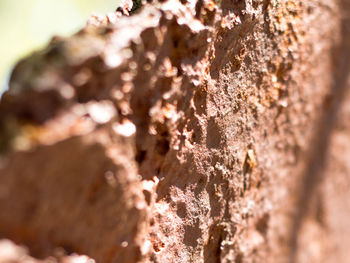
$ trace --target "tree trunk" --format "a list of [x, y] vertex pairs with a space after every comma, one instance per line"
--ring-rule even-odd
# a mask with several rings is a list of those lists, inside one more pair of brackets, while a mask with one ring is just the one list
[[[78, 256], [64, 254], [85, 254], [79, 258], [89, 263], [89, 257], [99, 262], [234, 262], [238, 263], [253, 262], [349, 262], [350, 258], [347, 248], [350, 244], [350, 227], [347, 219], [350, 215], [350, 147], [349, 102], [350, 40], [350, 1], [227, 0], [215, 3], [210, 0], [170, 1], [148, 4], [136, 10], [128, 3], [106, 17], [92, 17], [85, 28], [70, 38], [54, 38], [46, 49], [32, 55], [19, 63], [12, 74], [9, 91], [4, 94], [0, 103], [0, 237], [28, 246], [31, 257], [72, 263]], [[14, 262], [28, 262], [30, 256], [4, 239], [0, 244], [0, 252], [12, 246]], [[4, 251], [0, 262], [10, 262]]]

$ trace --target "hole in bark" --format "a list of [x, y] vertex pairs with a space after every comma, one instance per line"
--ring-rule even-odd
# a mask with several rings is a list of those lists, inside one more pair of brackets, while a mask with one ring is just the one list
[[179, 40], [178, 39], [174, 39], [174, 46], [176, 49], [179, 45]]
[[169, 151], [170, 147], [170, 141], [169, 143], [168, 139], [164, 138], [159, 140], [158, 139], [156, 146], [156, 150], [160, 155], [164, 155]]
[[268, 227], [269, 216], [268, 214], [264, 214], [258, 221], [256, 224], [256, 228], [262, 235], [266, 235]]
[[147, 152], [143, 150], [139, 150], [137, 153], [135, 158], [136, 162], [138, 162], [140, 164], [145, 160], [146, 156], [146, 154]]
[[145, 197], [145, 199], [148, 205], [152, 204], [151, 203], [151, 193], [149, 191], [145, 190], [143, 190], [143, 193]]
[[157, 141], [155, 147], [156, 152], [161, 155], [164, 155], [169, 151], [170, 147], [170, 143], [168, 138], [169, 136], [169, 134], [166, 126], [162, 125], [159, 125], [157, 128], [158, 136]]

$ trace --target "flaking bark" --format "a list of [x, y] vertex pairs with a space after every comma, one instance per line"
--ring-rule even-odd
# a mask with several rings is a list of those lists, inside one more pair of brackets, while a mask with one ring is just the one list
[[[92, 17], [85, 28], [69, 38], [54, 38], [47, 48], [19, 62], [12, 75], [9, 89], [0, 100], [0, 236], [28, 246], [31, 256], [39, 258], [56, 257], [59, 262], [69, 262], [70, 258], [56, 255], [57, 247], [68, 253], [84, 254], [100, 262], [347, 262], [346, 238], [338, 234], [348, 223], [328, 216], [332, 213], [338, 218], [345, 217], [338, 205], [348, 193], [348, 189], [336, 194], [336, 187], [327, 181], [330, 177], [328, 157], [336, 163], [345, 162], [339, 154], [337, 136], [342, 132], [333, 121], [340, 114], [346, 114], [342, 107], [348, 85], [349, 60], [347, 27], [349, 22], [342, 12], [350, 10], [348, 1], [228, 1], [170, 1], [139, 5], [126, 2], [113, 14], [103, 17]], [[326, 173], [316, 168], [319, 162], [325, 163]], [[327, 152], [335, 152], [331, 158]]]

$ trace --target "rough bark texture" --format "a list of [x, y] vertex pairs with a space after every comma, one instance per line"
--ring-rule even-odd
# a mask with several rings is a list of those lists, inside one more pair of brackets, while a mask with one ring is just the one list
[[[9, 91], [4, 94], [0, 106], [0, 236], [28, 246], [31, 256], [62, 262], [75, 262], [73, 258], [55, 255], [58, 247], [68, 253], [85, 254], [99, 262], [344, 262], [348, 261], [350, 198], [349, 135], [347, 95], [349, 64], [349, 1], [223, 0], [218, 4], [208, 0], [169, 2], [148, 4], [136, 11], [124, 6], [116, 14], [91, 18], [86, 28], [69, 38], [55, 38], [46, 49], [33, 55], [19, 63], [13, 73]], [[17, 262], [35, 260], [17, 256]], [[4, 240], [1, 246], [14, 247]], [[88, 262], [92, 261], [83, 255], [80, 260]], [[120, 16], [131, 11], [133, 16]]]

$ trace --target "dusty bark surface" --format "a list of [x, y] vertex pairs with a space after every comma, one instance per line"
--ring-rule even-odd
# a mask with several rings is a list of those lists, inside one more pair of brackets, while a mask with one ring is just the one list
[[[99, 262], [347, 262], [346, 245], [350, 244], [345, 200], [349, 199], [347, 153], [349, 144], [346, 107], [349, 63], [348, 1], [224, 0], [218, 3], [207, 0], [181, 2], [170, 0], [165, 2], [148, 4], [135, 11], [126, 3], [117, 13], [90, 19], [86, 27], [70, 38], [54, 38], [47, 48], [20, 62], [13, 72], [9, 91], [4, 94], [0, 103], [0, 236], [27, 246], [32, 257], [47, 260], [59, 248], [69, 254], [86, 255]], [[121, 16], [132, 10], [133, 16]]]

